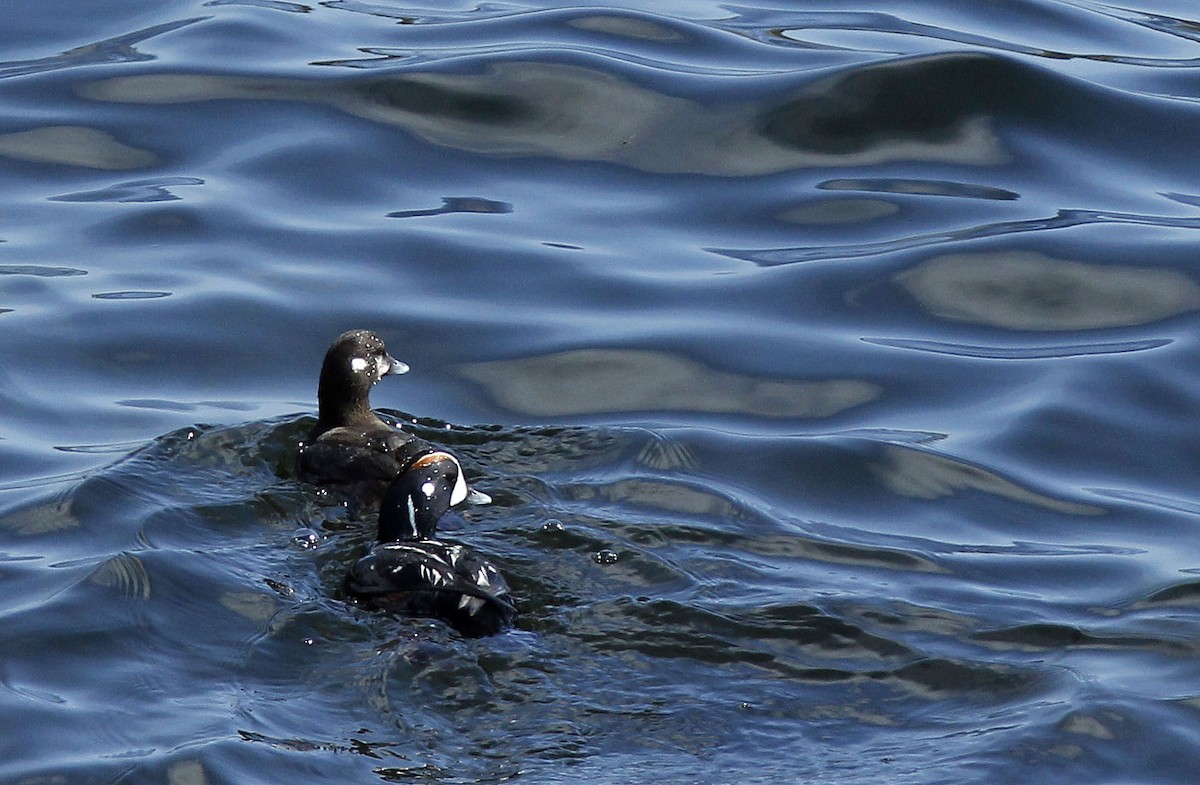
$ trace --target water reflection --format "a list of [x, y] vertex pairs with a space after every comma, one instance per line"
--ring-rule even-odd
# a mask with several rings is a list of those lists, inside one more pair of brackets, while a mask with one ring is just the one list
[[107, 63], [125, 63], [152, 60], [153, 56], [140, 52], [134, 45], [155, 37], [188, 26], [202, 19], [198, 17], [170, 22], [145, 28], [75, 48], [51, 57], [0, 62], [0, 78], [20, 76], [75, 67]]
[[1200, 229], [1200, 218], [1085, 210], [1060, 210], [1053, 216], [1030, 219], [991, 222], [983, 224], [909, 235], [887, 240], [856, 243], [775, 248], [711, 248], [713, 252], [766, 267], [836, 259], [862, 258], [951, 243], [1022, 234], [1040, 234], [1047, 231], [1096, 224], [1121, 224], [1188, 229]]
[[825, 190], [853, 191], [921, 195], [948, 196], [948, 197], [1007, 201], [1019, 198], [1019, 194], [1009, 190], [988, 186], [942, 180], [890, 178], [839, 178], [824, 182], [819, 187]]
[[778, 214], [777, 218], [782, 222], [810, 225], [829, 225], [863, 223], [896, 214], [899, 210], [898, 206], [891, 202], [873, 199], [827, 199], [787, 209]]
[[541, 417], [585, 414], [664, 410], [712, 413], [735, 413], [774, 417], [827, 417], [878, 398], [882, 391], [877, 384], [851, 379], [804, 382], [751, 377], [717, 370], [669, 352], [607, 349], [584, 349], [528, 358], [467, 365], [460, 371], [464, 377], [485, 387], [498, 404], [514, 412]]
[[106, 560], [92, 572], [89, 578], [95, 584], [113, 589], [121, 596], [130, 599], [150, 600], [151, 596], [151, 577], [142, 560], [132, 553], [122, 552]]
[[176, 186], [203, 185], [205, 180], [195, 177], [169, 176], [165, 177], [120, 182], [104, 188], [49, 197], [49, 201], [68, 202], [84, 202], [143, 203], [179, 200], [181, 198], [168, 189]]
[[29, 162], [58, 164], [108, 170], [144, 168], [154, 165], [158, 159], [155, 154], [121, 143], [105, 132], [90, 128], [75, 126], [47, 126], [24, 131], [0, 135], [0, 155]]
[[903, 496], [921, 499], [935, 499], [970, 490], [977, 491], [1040, 507], [1056, 512], [1077, 515], [1103, 515], [1103, 508], [1053, 498], [1022, 487], [987, 470], [944, 456], [894, 445], [882, 445], [882, 458], [871, 465], [871, 469], [888, 488]]
[[952, 161], [977, 164], [999, 163], [1006, 158], [991, 127], [990, 116], [1003, 106], [1005, 84], [1013, 81], [1004, 62], [992, 56], [976, 54], [947, 54], [883, 62], [842, 72], [810, 84], [795, 98], [764, 111], [758, 120], [762, 136], [786, 147], [845, 158], [864, 164], [895, 160]]
[[1146, 324], [1200, 308], [1200, 285], [1183, 273], [1173, 269], [1094, 264], [1053, 258], [1036, 252], [973, 253], [938, 256], [896, 276], [896, 280], [928, 311], [943, 318], [1020, 330], [1078, 330]]
[[94, 293], [90, 296], [94, 299], [107, 300], [137, 300], [158, 299], [171, 296], [171, 292], [157, 291], [133, 290]]
[[418, 209], [390, 212], [387, 217], [396, 218], [425, 217], [455, 213], [498, 214], [507, 214], [513, 211], [512, 205], [508, 203], [479, 197], [444, 197], [442, 206], [437, 208]]
[[[945, 55], [851, 69], [757, 103], [738, 102], [737, 97], [708, 105], [650, 89], [610, 71], [564, 63], [503, 61], [487, 63], [476, 73], [407, 72], [337, 83], [189, 74], [156, 74], [111, 78], [84, 87], [82, 93], [92, 99], [133, 103], [168, 103], [237, 98], [296, 100], [332, 105], [357, 116], [402, 128], [433, 143], [484, 154], [549, 156], [562, 159], [612, 162], [651, 172], [752, 176], [822, 165], [874, 164], [911, 159], [981, 165], [1006, 161], [987, 115], [992, 95], [945, 89], [943, 82], [966, 83], [998, 67], [984, 55]], [[910, 102], [920, 102], [921, 111], [896, 111]], [[927, 80], [939, 84], [936, 91], [919, 86]]]
[[17, 275], [39, 277], [69, 277], [86, 275], [87, 271], [78, 268], [62, 267], [53, 267], [38, 265], [0, 265], [0, 275]]
[[666, 25], [657, 23], [649, 18], [611, 13], [606, 13], [578, 17], [567, 22], [569, 26], [582, 30], [603, 33], [630, 39], [665, 42], [676, 42], [685, 40], [683, 33]]

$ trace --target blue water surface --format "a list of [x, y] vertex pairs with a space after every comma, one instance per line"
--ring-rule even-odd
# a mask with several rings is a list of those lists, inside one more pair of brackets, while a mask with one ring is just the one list
[[[758, 783], [1194, 783], [1200, 760], [1200, 433], [1200, 271], [1200, 12], [1184, 0], [804, 3], [425, 4], [372, 0], [9, 1], [0, 32], [0, 775], [3, 783], [555, 782]], [[468, 640], [435, 621], [385, 617], [346, 605], [338, 591], [343, 573], [373, 535], [375, 517], [295, 479], [295, 448], [313, 422], [320, 357], [337, 333], [374, 328], [413, 372], [379, 384], [372, 399], [397, 423], [460, 454], [471, 480], [495, 501], [446, 520], [447, 535], [487, 553], [507, 576], [522, 607], [517, 630]]]

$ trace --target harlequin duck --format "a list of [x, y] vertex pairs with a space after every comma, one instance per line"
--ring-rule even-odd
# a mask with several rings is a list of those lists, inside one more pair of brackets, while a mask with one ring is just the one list
[[504, 578], [491, 563], [464, 545], [434, 539], [437, 523], [450, 507], [464, 500], [468, 492], [458, 461], [446, 451], [430, 451], [415, 458], [387, 490], [380, 507], [378, 540], [369, 553], [354, 564], [344, 582], [345, 593], [354, 601], [375, 609], [441, 619], [464, 635], [473, 637], [498, 633], [511, 627], [517, 612]]
[[[298, 468], [301, 478], [316, 484], [341, 486], [351, 497], [373, 501], [378, 500], [384, 489], [415, 456], [429, 449], [429, 445], [383, 421], [370, 408], [369, 394], [372, 386], [385, 376], [404, 374], [410, 369], [406, 364], [392, 357], [379, 335], [367, 330], [351, 330], [339, 336], [326, 353], [321, 369], [318, 391], [319, 409], [318, 420], [305, 441], [299, 445]], [[468, 489], [464, 500], [477, 505], [491, 500], [484, 494]]]

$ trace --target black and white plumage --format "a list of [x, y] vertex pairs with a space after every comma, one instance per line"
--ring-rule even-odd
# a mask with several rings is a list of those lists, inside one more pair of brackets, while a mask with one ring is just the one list
[[439, 518], [468, 493], [458, 461], [448, 452], [432, 451], [417, 457], [389, 487], [380, 508], [378, 540], [369, 553], [354, 564], [344, 582], [346, 594], [361, 604], [378, 609], [441, 619], [465, 635], [476, 636], [498, 633], [512, 626], [517, 612], [505, 579], [491, 563], [465, 545], [434, 539]]
[[[393, 358], [377, 334], [366, 330], [353, 330], [342, 334], [327, 351], [321, 369], [318, 390], [319, 420], [299, 447], [298, 468], [301, 478], [316, 484], [340, 487], [352, 498], [375, 502], [390, 482], [416, 457], [429, 449], [429, 445], [383, 421], [370, 407], [369, 394], [372, 386], [386, 376], [407, 373], [408, 365]], [[486, 495], [469, 490], [461, 501], [485, 505], [489, 500]]]

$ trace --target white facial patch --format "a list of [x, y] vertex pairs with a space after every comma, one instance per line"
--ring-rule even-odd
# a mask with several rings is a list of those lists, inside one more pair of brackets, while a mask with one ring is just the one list
[[358, 357], [354, 357], [349, 364], [354, 372], [362, 372], [368, 367], [369, 363], [365, 358]]
[[468, 488], [460, 468], [452, 493], [450, 502], [451, 506], [457, 505], [466, 500], [468, 493]]
[[428, 481], [423, 483], [420, 489], [423, 494], [428, 498], [432, 498], [436, 490], [436, 485], [432, 481]]

